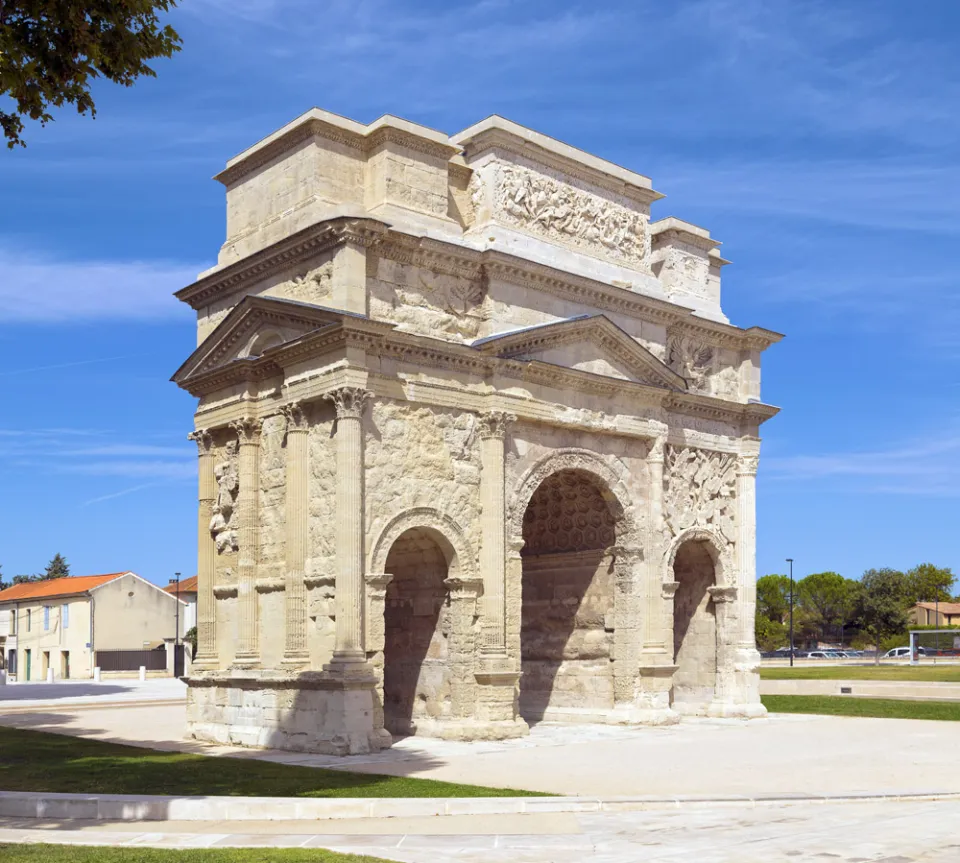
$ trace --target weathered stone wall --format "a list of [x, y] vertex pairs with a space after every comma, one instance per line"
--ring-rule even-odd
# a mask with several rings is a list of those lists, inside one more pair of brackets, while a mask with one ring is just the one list
[[479, 489], [480, 477], [479, 444], [475, 415], [459, 411], [414, 406], [409, 403], [380, 399], [372, 403], [365, 422], [366, 510], [368, 553], [390, 520], [414, 508], [428, 507], [446, 514], [455, 522], [475, 552], [479, 545]]
[[394, 543], [387, 558], [385, 570], [393, 576], [386, 593], [383, 683], [385, 726], [393, 735], [415, 733], [419, 721], [448, 719], [451, 714], [451, 672], [449, 639], [452, 621], [445, 580], [449, 568], [443, 552], [424, 531], [414, 529], [406, 532]]
[[675, 662], [678, 668], [674, 675], [673, 701], [683, 708], [698, 712], [712, 701], [716, 680], [717, 658], [717, 630], [715, 608], [707, 589], [715, 584], [714, 563], [704, 542], [686, 542], [678, 550], [674, 565], [674, 577], [679, 584], [674, 601], [674, 638]]

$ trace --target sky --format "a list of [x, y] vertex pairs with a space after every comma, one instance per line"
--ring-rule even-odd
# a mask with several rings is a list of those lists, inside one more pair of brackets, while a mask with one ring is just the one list
[[453, 134], [493, 112], [651, 177], [666, 199], [654, 205], [654, 219], [672, 215], [706, 226], [724, 245], [723, 308], [735, 325], [767, 327], [787, 335], [764, 355], [763, 398], [783, 411], [766, 424], [758, 485], [758, 573], [784, 572], [786, 557], [794, 557], [797, 576], [830, 569], [854, 578], [871, 567], [907, 568], [925, 560], [959, 569], [956, 517], [960, 494], [960, 297], [956, 282], [960, 211], [960, 3], [926, 0], [920, 7], [897, 0], [721, 0], [605, 2], [409, 2], [405, 0], [186, 0], [168, 18], [183, 38], [183, 50], [129, 89], [98, 82], [96, 120], [62, 108], [46, 128], [27, 124], [27, 149], [0, 152], [0, 462], [2, 576], [38, 572], [59, 551], [78, 575], [131, 569], [158, 583], [196, 567], [196, 450], [187, 440], [195, 401], [168, 380], [195, 344], [193, 313], [170, 295], [214, 263], [225, 234], [224, 189], [211, 178], [231, 156], [315, 105], [366, 123], [387, 112]]

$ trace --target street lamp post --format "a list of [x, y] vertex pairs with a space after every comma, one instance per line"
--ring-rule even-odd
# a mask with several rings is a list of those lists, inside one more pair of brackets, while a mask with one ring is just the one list
[[179, 642], [179, 607], [180, 603], [179, 596], [179, 586], [181, 574], [180, 572], [175, 572], [175, 596], [176, 600], [175, 607], [175, 652]]
[[790, 581], [790, 599], [789, 622], [790, 650], [790, 666], [793, 667], [794, 663], [794, 620], [793, 616], [794, 606], [794, 592], [793, 569], [793, 558], [788, 558]]

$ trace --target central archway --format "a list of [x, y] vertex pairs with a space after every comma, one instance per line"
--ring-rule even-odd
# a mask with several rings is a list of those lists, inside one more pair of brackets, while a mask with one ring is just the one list
[[547, 476], [535, 489], [525, 510], [522, 525], [521, 647], [520, 714], [528, 723], [575, 711], [581, 715], [586, 710], [606, 711], [614, 708], [613, 637], [614, 586], [611, 549], [616, 543], [622, 512], [599, 477], [583, 469], [567, 468]]

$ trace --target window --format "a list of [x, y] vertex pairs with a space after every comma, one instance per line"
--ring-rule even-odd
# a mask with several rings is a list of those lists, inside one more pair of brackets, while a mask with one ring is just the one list
[[32, 610], [28, 609], [26, 613], [26, 617], [27, 631], [31, 631], [32, 621]]
[[43, 625], [44, 631], [49, 630], [50, 616], [50, 606], [44, 606], [43, 611]]
[[69, 604], [64, 604], [62, 607], [61, 618], [62, 616], [62, 627], [65, 629], [69, 627]]

